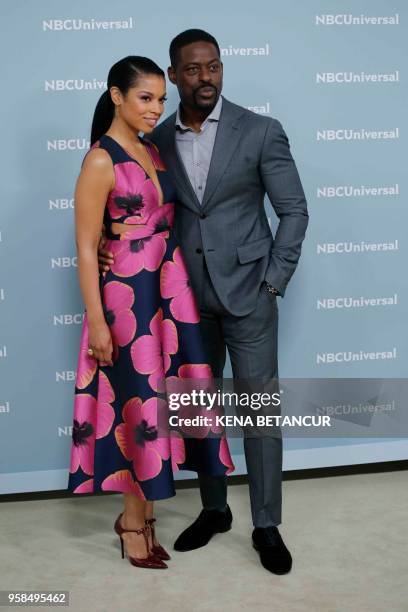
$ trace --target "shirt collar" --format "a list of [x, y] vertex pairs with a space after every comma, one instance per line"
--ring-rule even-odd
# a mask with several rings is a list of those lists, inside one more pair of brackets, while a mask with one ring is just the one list
[[[203, 126], [206, 122], [213, 121], [219, 121], [220, 116], [222, 107], [222, 96], [220, 95], [218, 100], [215, 106], [211, 112], [207, 117], [203, 123]], [[176, 115], [175, 126], [181, 130], [186, 131], [192, 129], [183, 123], [181, 119], [180, 108], [181, 105], [179, 104]]]

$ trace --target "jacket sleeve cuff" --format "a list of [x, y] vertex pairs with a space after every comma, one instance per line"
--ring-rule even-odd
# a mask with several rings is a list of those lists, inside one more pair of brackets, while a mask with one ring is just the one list
[[264, 279], [265, 281], [277, 290], [279, 296], [282, 297], [284, 296], [287, 284], [283, 278], [269, 267]]

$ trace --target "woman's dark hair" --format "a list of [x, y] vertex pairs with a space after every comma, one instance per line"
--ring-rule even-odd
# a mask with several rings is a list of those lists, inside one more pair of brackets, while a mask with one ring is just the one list
[[164, 72], [155, 62], [148, 58], [141, 56], [127, 56], [116, 63], [112, 66], [109, 72], [107, 82], [107, 90], [101, 96], [96, 106], [93, 118], [91, 132], [91, 146], [109, 129], [114, 117], [114, 105], [109, 91], [112, 86], [117, 86], [124, 96], [130, 88], [136, 85], [139, 77], [143, 75], [156, 75], [165, 78]]

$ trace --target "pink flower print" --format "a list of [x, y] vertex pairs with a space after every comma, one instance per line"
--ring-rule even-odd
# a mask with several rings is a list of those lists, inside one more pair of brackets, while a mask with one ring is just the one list
[[70, 464], [70, 472], [75, 473], [80, 466], [87, 475], [93, 476], [94, 472], [95, 423], [96, 421], [96, 400], [91, 394], [75, 394], [72, 442]]
[[154, 397], [150, 398], [143, 403], [139, 397], [134, 397], [127, 401], [122, 412], [123, 422], [116, 427], [115, 436], [118, 446], [127, 460], [133, 462], [133, 467], [138, 480], [143, 481], [156, 477], [162, 469], [162, 461], [170, 458], [170, 442], [169, 437], [158, 437], [157, 423], [158, 419], [158, 411], [167, 411], [167, 405], [164, 400]]
[[131, 346], [131, 356], [133, 365], [136, 371], [142, 374], [149, 374], [148, 380], [151, 388], [158, 392], [159, 382], [163, 379], [171, 364], [171, 355], [177, 353], [178, 347], [178, 339], [177, 330], [174, 322], [169, 319], [163, 319], [163, 313], [160, 307], [152, 319], [149, 327], [152, 335], [143, 335], [136, 339]]
[[199, 313], [194, 294], [191, 288], [187, 270], [180, 248], [176, 247], [173, 256], [173, 261], [166, 261], [162, 266], [160, 278], [160, 284], [161, 294], [163, 298], [172, 298], [170, 304], [170, 309], [175, 319], [182, 322], [191, 323], [197, 323], [200, 319]]
[[227, 440], [224, 435], [220, 441], [219, 456], [220, 462], [228, 468], [225, 474], [228, 474], [235, 470], [235, 465], [234, 465], [231, 457]]
[[[207, 392], [214, 391], [214, 380], [212, 377], [212, 371], [209, 364], [184, 364], [178, 368], [177, 376], [168, 376], [165, 380], [165, 388], [167, 395], [174, 394], [190, 394], [194, 391], [198, 392], [202, 390]], [[194, 408], [192, 405], [190, 409]]]
[[106, 375], [102, 370], [99, 370], [98, 389], [98, 397], [96, 409], [96, 438], [98, 439], [107, 436], [111, 429], [115, 418], [115, 412], [111, 404], [115, 398], [114, 392]]
[[80, 485], [76, 487], [73, 491], [73, 493], [92, 493], [93, 491], [93, 486], [94, 480], [93, 478], [85, 481]]
[[147, 223], [147, 227], [148, 227], [152, 234], [159, 232], [166, 232], [165, 236], [168, 237], [168, 231], [173, 227], [174, 219], [174, 204], [170, 203], [166, 203], [159, 207], [154, 211], [151, 214]]
[[[204, 438], [211, 432], [218, 435], [224, 431], [224, 427], [217, 423], [217, 417], [222, 415], [222, 411], [216, 400], [211, 410], [207, 410], [208, 400], [202, 405], [193, 402], [193, 391], [198, 393], [202, 392], [210, 394], [217, 394], [217, 389], [212, 374], [210, 364], [184, 364], [178, 368], [178, 376], [170, 376], [166, 378], [166, 392], [168, 397], [172, 394], [189, 394], [191, 397], [191, 403], [182, 405], [178, 408], [177, 414], [182, 424], [179, 429], [190, 437], [199, 438]], [[193, 419], [196, 417], [200, 417], [198, 425], [186, 425], [182, 419]]]
[[179, 465], [184, 463], [186, 458], [184, 441], [181, 435], [177, 431], [172, 431], [170, 437], [171, 459], [173, 472], [179, 471]]
[[166, 249], [166, 241], [164, 235], [154, 234], [146, 237], [117, 241], [121, 243], [114, 255], [114, 262], [111, 267], [112, 272], [119, 277], [129, 277], [137, 274], [143, 269], [154, 271], [158, 269], [163, 259]]
[[210, 364], [184, 364], [178, 368], [178, 376], [181, 378], [185, 378], [202, 379], [207, 380], [212, 383], [212, 372]]
[[146, 499], [144, 494], [138, 482], [134, 480], [130, 471], [123, 469], [115, 472], [104, 479], [101, 485], [101, 489], [107, 491], [118, 491], [124, 493], [130, 493], [136, 495], [139, 499], [144, 500]]
[[88, 355], [88, 349], [89, 345], [88, 343], [89, 333], [88, 328], [87, 313], [85, 312], [82, 328], [80, 342], [80, 346], [77, 371], [76, 374], [76, 386], [80, 389], [85, 389], [90, 383], [97, 369], [97, 361]]
[[[210, 364], [185, 364], [179, 367], [178, 372], [179, 377], [183, 380], [190, 380], [195, 389], [205, 391], [206, 393], [213, 394], [217, 393], [217, 388], [212, 374], [212, 370]], [[217, 416], [221, 416], [222, 410], [216, 401], [211, 411], [203, 410], [205, 411], [199, 414], [205, 414], [211, 421], [209, 428], [213, 433], [221, 433], [224, 429], [222, 425], [217, 425], [216, 418]]]
[[118, 219], [126, 216], [126, 223], [133, 224], [137, 224], [144, 223], [148, 215], [149, 209], [156, 207], [158, 196], [155, 186], [150, 179], [146, 177], [146, 173], [140, 165], [135, 162], [126, 162], [115, 164], [115, 188], [111, 193], [107, 205], [112, 219]]
[[116, 281], [111, 281], [106, 284], [103, 289], [103, 295], [105, 319], [110, 327], [114, 344], [121, 346], [127, 345], [134, 337], [137, 327], [136, 319], [131, 309], [134, 302], [134, 293], [132, 288], [126, 284]]

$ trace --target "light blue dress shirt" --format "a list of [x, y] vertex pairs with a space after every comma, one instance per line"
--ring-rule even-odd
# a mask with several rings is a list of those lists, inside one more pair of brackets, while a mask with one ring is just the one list
[[200, 203], [202, 203], [216, 135], [222, 106], [222, 96], [220, 96], [214, 108], [202, 124], [199, 132], [196, 132], [191, 128], [183, 124], [180, 115], [180, 105], [177, 111], [176, 120], [176, 146], [194, 191]]

